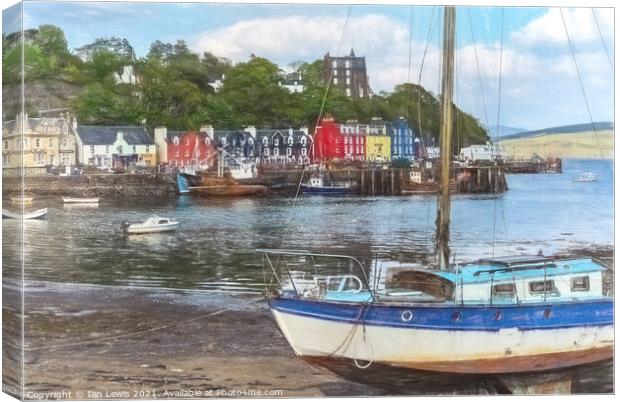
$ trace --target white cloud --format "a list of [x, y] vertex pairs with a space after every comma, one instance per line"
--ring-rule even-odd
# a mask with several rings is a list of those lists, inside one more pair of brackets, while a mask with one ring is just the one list
[[[501, 116], [501, 124], [529, 128], [589, 121], [574, 64], [570, 55], [559, 10], [555, 7], [515, 32], [507, 32], [503, 52]], [[345, 17], [288, 16], [279, 18], [259, 18], [242, 21], [230, 26], [200, 34], [190, 44], [197, 51], [209, 51], [237, 62], [246, 60], [251, 53], [267, 58], [283, 66], [295, 60], [313, 61], [327, 53], [336, 54], [345, 23]], [[383, 15], [370, 14], [349, 19], [338, 54], [344, 55], [354, 48], [357, 55], [365, 55], [372, 89], [376, 92], [382, 90], [391, 91], [394, 86], [407, 81], [417, 82], [422, 58], [427, 43], [418, 40], [409, 43], [409, 26]], [[576, 56], [595, 120], [611, 119], [613, 115], [613, 97], [612, 72], [590, 9], [565, 9], [564, 13], [571, 37], [574, 41]], [[483, 96], [490, 125], [497, 124], [500, 49], [498, 44], [480, 44], [476, 45], [480, 70], [479, 74], [473, 45], [462, 46], [457, 52], [457, 94], [460, 107], [484, 121]], [[425, 60], [421, 83], [434, 94], [439, 92], [440, 52], [436, 35], [431, 41]], [[613, 51], [613, 13], [607, 9], [596, 9], [596, 15], [608, 49]], [[409, 66], [409, 46], [413, 55]], [[481, 93], [479, 75], [482, 79], [483, 94]]]

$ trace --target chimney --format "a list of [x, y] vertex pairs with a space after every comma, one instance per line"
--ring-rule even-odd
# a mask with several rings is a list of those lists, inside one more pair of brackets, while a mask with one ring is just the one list
[[215, 139], [214, 138], [214, 130], [212, 125], [202, 125], [199, 131], [202, 132], [206, 133], [207, 137], [211, 140]]
[[118, 131], [117, 134], [117, 141], [119, 141], [123, 140], [123, 133], [122, 131]]
[[309, 129], [308, 131], [308, 127], [304, 127], [306, 126], [300, 128], [301, 133], [302, 132], [306, 135], [308, 135]]
[[252, 138], [255, 139], [256, 139], [256, 128], [253, 126], [248, 126], [243, 130], [251, 134]]

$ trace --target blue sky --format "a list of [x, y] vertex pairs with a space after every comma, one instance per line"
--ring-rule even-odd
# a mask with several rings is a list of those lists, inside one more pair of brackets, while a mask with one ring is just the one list
[[[313, 61], [327, 52], [345, 54], [353, 47], [358, 55], [366, 56], [371, 87], [374, 91], [391, 90], [393, 86], [408, 79], [417, 81], [430, 25], [434, 25], [422, 75], [422, 84], [434, 92], [438, 92], [440, 23], [441, 8], [434, 6], [335, 5], [274, 4], [270, 5], [250, 4], [76, 2], [28, 2], [24, 6], [24, 26], [30, 28], [45, 24], [54, 24], [64, 29], [70, 48], [76, 48], [91, 42], [96, 38], [114, 36], [128, 39], [140, 56], [146, 54], [151, 43], [157, 40], [172, 42], [183, 38], [195, 52], [209, 51], [237, 62], [246, 60], [251, 53], [266, 57], [284, 67], [296, 60]], [[548, 126], [585, 122], [589, 120], [561, 18], [563, 12], [575, 50], [579, 68], [595, 120], [613, 120], [613, 73], [604, 48], [613, 52], [613, 12], [609, 9], [565, 9], [530, 7], [458, 7], [457, 12], [457, 100], [459, 105], [482, 121], [497, 124], [498, 99], [501, 99], [500, 124], [532, 129]], [[502, 31], [504, 40], [502, 50], [502, 97], [498, 98], [500, 39]], [[3, 33], [15, 26], [9, 23], [10, 13], [3, 13]], [[599, 23], [603, 38], [599, 34], [595, 22]], [[476, 41], [472, 41], [472, 25]], [[411, 67], [408, 59], [411, 46]]]

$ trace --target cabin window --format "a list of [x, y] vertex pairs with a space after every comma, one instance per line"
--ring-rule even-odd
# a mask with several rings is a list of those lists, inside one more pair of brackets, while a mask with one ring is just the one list
[[494, 285], [493, 290], [493, 294], [499, 296], [510, 296], [515, 294], [515, 287], [513, 283], [510, 283], [506, 284], [500, 284]]
[[530, 282], [529, 285], [529, 289], [531, 294], [541, 294], [551, 292], [554, 290], [554, 282], [551, 280], [547, 281], [542, 281]]
[[589, 277], [588, 276], [585, 276], [581, 277], [571, 278], [571, 291], [575, 292], [576, 291], [589, 291], [590, 289]]

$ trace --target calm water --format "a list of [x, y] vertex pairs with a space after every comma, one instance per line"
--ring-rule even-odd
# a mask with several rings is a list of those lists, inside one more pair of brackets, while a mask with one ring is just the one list
[[[300, 197], [295, 206], [290, 198], [218, 199], [183, 196], [172, 200], [144, 202], [104, 201], [98, 207], [80, 206], [64, 206], [59, 198], [37, 199], [33, 208], [47, 206], [50, 210], [46, 220], [24, 222], [25, 273], [26, 279], [122, 286], [162, 287], [220, 292], [257, 293], [263, 288], [260, 256], [253, 251], [261, 247], [276, 248], [280, 246], [351, 254], [367, 261], [374, 259], [413, 262], [422, 254], [432, 252], [436, 203], [434, 196], [382, 197]], [[452, 249], [458, 261], [509, 253], [536, 253], [540, 248], [547, 254], [574, 247], [613, 244], [613, 161], [581, 160], [565, 160], [564, 174], [512, 175], [508, 177], [509, 191], [499, 196], [454, 196], [452, 215]], [[181, 221], [181, 227], [175, 233], [125, 236], [119, 229], [122, 221], [142, 221], [153, 213]], [[5, 275], [18, 277], [19, 221], [4, 219], [2, 244]], [[597, 170], [600, 179], [594, 183], [574, 183], [571, 177], [585, 170]]]

